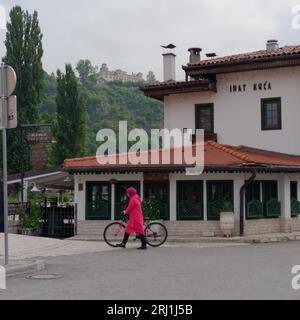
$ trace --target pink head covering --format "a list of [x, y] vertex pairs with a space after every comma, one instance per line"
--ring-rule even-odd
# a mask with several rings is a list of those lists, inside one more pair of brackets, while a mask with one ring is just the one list
[[137, 194], [137, 190], [135, 188], [131, 187], [127, 189], [127, 193], [130, 198], [135, 195]]

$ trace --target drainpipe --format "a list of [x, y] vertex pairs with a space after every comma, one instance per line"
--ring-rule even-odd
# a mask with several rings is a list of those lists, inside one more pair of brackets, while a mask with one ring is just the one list
[[250, 170], [252, 171], [252, 175], [249, 180], [248, 179], [242, 187], [241, 186], [240, 195], [240, 236], [243, 237], [244, 235], [244, 202], [246, 190], [249, 185], [254, 181], [257, 175], [257, 174], [256, 170]]

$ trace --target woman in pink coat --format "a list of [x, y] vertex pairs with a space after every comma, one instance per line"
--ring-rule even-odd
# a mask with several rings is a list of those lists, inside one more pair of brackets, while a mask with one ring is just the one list
[[125, 235], [122, 243], [117, 246], [125, 249], [128, 242], [130, 234], [138, 234], [141, 241], [142, 245], [138, 250], [143, 250], [147, 249], [147, 247], [144, 230], [144, 217], [143, 217], [141, 201], [136, 189], [131, 187], [127, 191], [128, 196], [130, 199], [128, 207], [124, 212], [125, 215], [129, 215], [129, 221], [126, 227], [125, 231]]

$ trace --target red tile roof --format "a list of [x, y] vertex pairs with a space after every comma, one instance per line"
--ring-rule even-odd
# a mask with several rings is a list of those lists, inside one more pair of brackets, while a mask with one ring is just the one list
[[[300, 156], [296, 156], [283, 154], [243, 147], [238, 147], [220, 144], [211, 141], [205, 142], [205, 167], [235, 168], [240, 167], [261, 166], [269, 168], [276, 167], [287, 167], [300, 169]], [[133, 170], [135, 171], [140, 170], [142, 171], [148, 169], [161, 169], [185, 167], [185, 165], [178, 166], [173, 164], [169, 165], [146, 165], [142, 164], [136, 165], [127, 164], [107, 165], [100, 165], [97, 161], [96, 157], [84, 157], [86, 158], [68, 159], [64, 161], [64, 168], [68, 171], [86, 171], [90, 170], [103, 171]], [[118, 161], [125, 156], [127, 160], [127, 155], [119, 155], [117, 157]], [[147, 152], [148, 159], [151, 159], [151, 151]]]
[[239, 62], [244, 62], [242, 61], [249, 62], [250, 59], [254, 62], [261, 60], [259, 59], [271, 58], [292, 57], [296, 55], [300, 55], [300, 46], [285, 46], [275, 51], [269, 52], [271, 51], [263, 50], [249, 53], [239, 54], [221, 57], [218, 57], [210, 59], [203, 60], [199, 62], [191, 64], [188, 64], [188, 67], [199, 66], [206, 66], [224, 64]]

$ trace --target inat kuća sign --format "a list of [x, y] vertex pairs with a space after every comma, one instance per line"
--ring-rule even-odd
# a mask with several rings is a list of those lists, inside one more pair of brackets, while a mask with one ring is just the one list
[[244, 84], [231, 84], [229, 89], [230, 93], [241, 92], [247, 92], [248, 90], [257, 91], [268, 91], [272, 90], [272, 85], [269, 81], [265, 81], [265, 82], [254, 83], [250, 85]]

